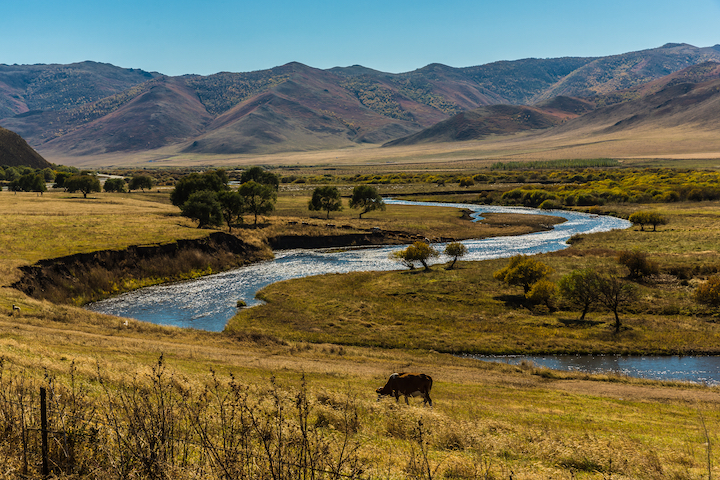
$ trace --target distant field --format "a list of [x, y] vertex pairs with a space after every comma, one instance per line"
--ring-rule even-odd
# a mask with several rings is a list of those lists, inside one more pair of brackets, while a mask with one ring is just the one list
[[144, 166], [156, 168], [166, 166], [191, 166], [195, 167], [264, 165], [271, 166], [320, 166], [337, 167], [351, 165], [374, 167], [390, 166], [404, 168], [414, 165], [422, 169], [433, 169], [438, 163], [445, 168], [470, 168], [487, 167], [497, 161], [540, 160], [586, 158], [618, 158], [631, 165], [677, 166], [720, 168], [720, 139], [715, 132], [678, 127], [651, 129], [626, 133], [600, 135], [578, 132], [571, 136], [524, 133], [518, 135], [490, 137], [485, 140], [385, 148], [375, 145], [362, 145], [344, 149], [261, 155], [197, 155], [181, 154], [173, 147], [136, 154], [112, 154], [82, 157], [65, 157], [42, 151], [50, 162], [88, 168], [119, 166]]

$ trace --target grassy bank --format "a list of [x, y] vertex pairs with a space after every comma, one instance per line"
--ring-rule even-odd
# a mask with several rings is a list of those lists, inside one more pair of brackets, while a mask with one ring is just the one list
[[[522, 288], [506, 286], [493, 278], [493, 273], [507, 263], [506, 259], [461, 263], [453, 271], [437, 265], [431, 272], [415, 271], [356, 273], [345, 275], [327, 275], [288, 281], [268, 286], [258, 294], [267, 304], [241, 312], [228, 323], [228, 331], [250, 331], [276, 335], [297, 341], [328, 342], [389, 348], [415, 348], [448, 352], [493, 353], [547, 353], [720, 354], [720, 329], [711, 314], [693, 301], [692, 294], [695, 285], [709, 274], [720, 270], [716, 239], [720, 233], [720, 208], [717, 203], [705, 202], [700, 206], [693, 204], [660, 205], [656, 208], [670, 221], [656, 232], [642, 231], [637, 227], [575, 238], [572, 248], [538, 257], [554, 269], [551, 280], [555, 281], [572, 270], [590, 267], [595, 269], [622, 268], [614, 258], [619, 251], [639, 249], [659, 264], [662, 275], [638, 283], [639, 298], [622, 312], [625, 329], [617, 336], [612, 330], [613, 315], [600, 310], [579, 321], [580, 313], [557, 298], [554, 312], [531, 304], [524, 298]], [[626, 216], [634, 207], [615, 206], [609, 207]]]

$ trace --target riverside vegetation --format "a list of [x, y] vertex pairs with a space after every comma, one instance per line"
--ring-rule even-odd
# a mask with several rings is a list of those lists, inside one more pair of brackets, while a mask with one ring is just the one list
[[[720, 206], [715, 201], [603, 205], [600, 209], [624, 216], [651, 209], [668, 220], [654, 232], [635, 228], [573, 238], [571, 248], [537, 258], [554, 269], [548, 278], [555, 282], [570, 272], [587, 267], [628, 271], [616, 261], [620, 252], [644, 251], [658, 272], [634, 281], [641, 294], [622, 311], [624, 328], [615, 334], [613, 314], [598, 308], [579, 320], [581, 312], [557, 297], [551, 308], [526, 299], [523, 288], [501, 284], [492, 276], [509, 261], [457, 262], [453, 268], [325, 276], [282, 282], [260, 292], [267, 305], [241, 311], [221, 334], [157, 326], [97, 314], [74, 307], [30, 298], [7, 286], [19, 277], [18, 267], [44, 258], [208, 235], [169, 204], [168, 193], [100, 194], [88, 200], [62, 193], [28, 194], [2, 192], [2, 268], [4, 285], [0, 290], [0, 428], [6, 433], [0, 443], [0, 474], [6, 478], [39, 477], [38, 387], [50, 390], [51, 469], [58, 477], [155, 478], [662, 478], [707, 478], [718, 474], [716, 450], [720, 412], [717, 388], [682, 383], [641, 381], [620, 376], [554, 372], [527, 364], [512, 366], [465, 359], [442, 352], [488, 352], [717, 353], [718, 328], [711, 308], [695, 302], [693, 290], [718, 270], [717, 252]], [[470, 224], [458, 210], [388, 206], [385, 212], [369, 212], [360, 220], [355, 212], [333, 212], [334, 220], [360, 230], [369, 226], [406, 231], [430, 238], [445, 236], [457, 238], [532, 230], [517, 217], [484, 226]], [[314, 220], [307, 208], [312, 189], [296, 183], [294, 188], [280, 191], [275, 213], [237, 234], [258, 246], [274, 235], [327, 235], [323, 211]], [[422, 371], [434, 377], [435, 409], [376, 401], [374, 391], [393, 371]], [[288, 225], [287, 220], [315, 225]], [[353, 186], [340, 188], [346, 196]]]

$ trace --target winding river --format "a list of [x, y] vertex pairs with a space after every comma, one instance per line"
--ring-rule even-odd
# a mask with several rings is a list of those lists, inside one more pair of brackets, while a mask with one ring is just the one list
[[[382, 271], [399, 269], [398, 263], [388, 258], [390, 253], [406, 247], [402, 246], [386, 246], [342, 249], [289, 250], [275, 251], [275, 259], [194, 280], [145, 288], [89, 305], [90, 310], [159, 324], [221, 332], [227, 322], [237, 311], [237, 301], [243, 299], [250, 307], [261, 302], [254, 297], [258, 291], [274, 282], [313, 275], [359, 271]], [[462, 241], [469, 250], [464, 260], [479, 260], [552, 251], [567, 247], [566, 240], [575, 234], [599, 232], [630, 227], [630, 223], [618, 218], [565, 211], [542, 211], [524, 208], [387, 200], [387, 204], [407, 204], [461, 208], [473, 211], [472, 218], [477, 221], [486, 212], [555, 215], [567, 219], [552, 230], [525, 235]], [[482, 360], [515, 363], [530, 361], [539, 366], [563, 370], [574, 370], [592, 373], [608, 373], [662, 380], [682, 380], [720, 386], [720, 357], [646, 357], [553, 355], [555, 356], [482, 356], [474, 357]], [[444, 263], [450, 259], [441, 257], [435, 262]]]
[[[144, 288], [86, 306], [90, 310], [159, 324], [215, 331], [221, 331], [229, 319], [237, 312], [237, 300], [243, 300], [250, 306], [260, 303], [254, 296], [259, 290], [272, 283], [284, 280], [328, 273], [345, 273], [355, 271], [383, 271], [400, 269], [399, 264], [388, 257], [391, 252], [405, 248], [403, 245], [344, 249], [289, 250], [276, 251], [274, 260], [254, 264], [226, 272], [189, 281]], [[469, 209], [474, 220], [481, 219], [482, 213], [522, 213], [560, 216], [567, 220], [551, 230], [519, 236], [500, 237], [463, 241], [469, 252], [462, 260], [479, 260], [523, 254], [532, 254], [557, 250], [567, 247], [566, 240], [575, 234], [605, 231], [630, 227], [630, 223], [619, 218], [566, 211], [543, 211], [527, 208], [387, 200], [387, 204], [404, 205], [422, 205]], [[450, 260], [441, 256], [435, 263], [444, 263]]]

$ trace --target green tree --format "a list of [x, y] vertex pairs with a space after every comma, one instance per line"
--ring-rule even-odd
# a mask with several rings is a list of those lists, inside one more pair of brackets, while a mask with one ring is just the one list
[[720, 307], [720, 275], [713, 275], [707, 279], [707, 281], [699, 285], [694, 292], [694, 298], [696, 302], [716, 308]]
[[220, 203], [223, 216], [228, 226], [229, 232], [232, 232], [232, 226], [242, 222], [242, 216], [245, 211], [245, 205], [244, 198], [236, 191], [222, 191], [218, 193], [218, 199]]
[[134, 175], [131, 179], [128, 185], [128, 188], [130, 191], [140, 189], [144, 192], [145, 189], [151, 189], [154, 183], [153, 178], [147, 175]]
[[255, 166], [249, 168], [242, 173], [240, 179], [241, 184], [247, 183], [247, 182], [252, 180], [259, 184], [271, 186], [276, 191], [278, 192], [280, 180], [279, 176], [271, 172], [265, 170], [260, 167]]
[[625, 305], [630, 303], [636, 299], [637, 295], [637, 287], [633, 284], [623, 280], [612, 274], [610, 275], [598, 275], [598, 284], [599, 300], [606, 308], [614, 313], [615, 321], [615, 333], [620, 333], [621, 323], [618, 311]]
[[185, 203], [180, 207], [182, 215], [198, 222], [198, 228], [209, 226], [217, 226], [222, 224], [223, 220], [221, 205], [217, 197], [217, 193], [213, 191], [204, 190], [197, 192], [193, 192]]
[[644, 225], [653, 225], [653, 231], [656, 231], [656, 227], [659, 225], [664, 225], [668, 223], [665, 217], [659, 213], [655, 212], [643, 211], [638, 211], [630, 215], [628, 219], [631, 223], [641, 225], [641, 231], [644, 231]]
[[451, 242], [446, 246], [444, 250], [444, 254], [454, 259], [448, 269], [452, 269], [459, 258], [464, 256], [468, 253], [467, 247], [463, 244], [459, 242]]
[[47, 190], [43, 173], [25, 173], [17, 179], [12, 181], [9, 188], [13, 191], [40, 192], [41, 194]]
[[533, 284], [551, 274], [554, 270], [550, 267], [532, 257], [524, 255], [517, 255], [510, 258], [508, 265], [502, 269], [493, 273], [494, 278], [498, 280], [513, 286], [522, 286], [526, 295], [529, 292]]
[[363, 214], [376, 210], [385, 210], [385, 204], [382, 198], [375, 188], [369, 185], [358, 185], [353, 190], [352, 196], [349, 203], [350, 208], [356, 209], [361, 209], [359, 216], [361, 219]]
[[430, 270], [428, 262], [431, 258], [439, 257], [439, 252], [429, 244], [423, 241], [416, 241], [405, 249], [400, 251], [393, 252], [390, 256], [411, 269], [415, 269], [415, 262], [420, 262], [426, 271]]
[[52, 188], [66, 188], [65, 185], [65, 181], [69, 178], [73, 176], [73, 174], [68, 172], [58, 172], [55, 177], [55, 183]]
[[225, 171], [221, 169], [219, 170], [214, 170], [203, 173], [192, 173], [180, 179], [171, 193], [171, 201], [174, 205], [179, 207], [187, 201], [192, 193], [205, 190], [217, 192], [229, 190], [228, 184], [229, 179]]
[[123, 179], [119, 178], [110, 178], [105, 181], [103, 188], [105, 192], [113, 192], [124, 193], [126, 190], [126, 183]]
[[239, 186], [238, 192], [243, 199], [245, 206], [247, 212], [254, 214], [254, 224], [257, 225], [257, 216], [263, 214], [273, 211], [275, 207], [275, 203], [277, 196], [276, 192], [271, 186], [260, 184], [251, 180]]
[[572, 304], [578, 307], [582, 310], [580, 320], [584, 320], [586, 315], [590, 310], [594, 304], [598, 302], [598, 275], [593, 269], [587, 268], [585, 269], [575, 270], [562, 277], [558, 283], [559, 290], [562, 297]]
[[308, 204], [308, 209], [311, 211], [326, 211], [328, 220], [330, 217], [330, 212], [342, 210], [342, 203], [340, 193], [336, 187], [332, 186], [322, 186], [315, 188], [311, 199]]
[[87, 198], [87, 194], [93, 192], [101, 192], [101, 186], [97, 176], [84, 174], [82, 175], [75, 175], [65, 180], [64, 185], [67, 191], [73, 193], [71, 192], [81, 191], [86, 199]]

